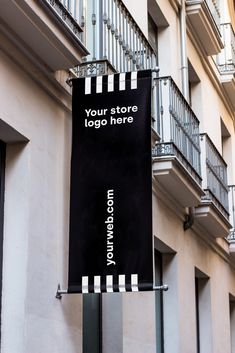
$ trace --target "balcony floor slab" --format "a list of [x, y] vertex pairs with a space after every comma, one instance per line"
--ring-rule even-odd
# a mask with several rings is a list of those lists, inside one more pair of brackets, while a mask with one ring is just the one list
[[203, 190], [193, 177], [189, 173], [179, 160], [174, 156], [168, 156], [164, 157], [155, 157], [153, 161], [153, 174], [157, 183], [158, 181], [164, 188], [181, 206], [186, 207], [197, 206], [200, 202], [201, 198], [204, 194]]
[[235, 70], [234, 72], [228, 73], [222, 73], [221, 76], [221, 82], [225, 90], [232, 105], [235, 112]]
[[1, 4], [0, 19], [0, 26], [5, 36], [13, 42], [15, 46], [28, 56], [31, 60], [40, 61], [47, 70], [53, 72], [62, 69], [68, 69], [81, 61], [82, 56], [86, 55], [88, 52], [77, 36], [61, 21], [59, 21], [52, 11], [46, 6], [42, 6], [43, 3], [29, 0], [16, 1], [2, 0]]
[[209, 55], [214, 55], [219, 53], [223, 47], [223, 43], [218, 29], [216, 24], [205, 2], [206, 1], [190, 0], [186, 0], [186, 7], [187, 17], [192, 27], [194, 32], [197, 36], [205, 51]]
[[202, 200], [201, 205], [196, 208], [195, 211], [195, 222], [197, 222], [209, 232], [207, 233], [209, 233], [216, 238], [219, 237], [226, 237], [228, 236], [231, 225], [228, 220], [220, 211], [214, 204], [212, 201], [208, 201]]

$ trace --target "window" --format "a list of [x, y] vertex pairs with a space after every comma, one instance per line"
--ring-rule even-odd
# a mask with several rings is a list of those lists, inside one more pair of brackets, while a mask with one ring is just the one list
[[229, 139], [231, 135], [230, 134], [225, 124], [222, 119], [220, 120], [221, 124], [221, 137], [222, 151], [222, 155], [225, 160], [226, 160], [230, 159], [228, 158], [231, 152], [231, 147], [230, 142], [231, 144], [231, 139]]
[[[164, 339], [163, 318], [163, 292], [161, 291], [156, 291], [155, 294], [155, 299], [156, 321], [156, 352], [159, 353], [164, 353]], [[155, 279], [156, 285], [162, 285], [163, 276], [162, 275], [162, 255], [159, 251], [155, 250]]]
[[[3, 230], [4, 212], [4, 192], [5, 172], [5, 161], [6, 147], [4, 143], [0, 141], [0, 303], [1, 303], [2, 283], [2, 268], [3, 248]], [[1, 318], [0, 320], [0, 326], [1, 324]], [[1, 337], [1, 331], [0, 333], [0, 339]]]
[[230, 308], [230, 328], [231, 346], [231, 353], [235, 353], [235, 296], [234, 298], [231, 294], [230, 296], [229, 306]]
[[188, 71], [189, 89], [189, 103], [191, 107], [195, 108], [195, 103], [197, 103], [198, 97], [197, 88], [198, 90], [198, 84], [200, 83], [200, 79], [190, 61], [188, 59]]
[[[229, 210], [229, 218], [230, 222], [233, 226], [233, 229], [231, 231], [231, 235], [235, 234], [234, 233], [235, 220], [234, 205], [234, 190], [235, 190], [233, 185], [230, 185], [232, 180], [233, 180], [233, 170], [232, 166], [233, 166], [234, 153], [232, 147], [232, 141], [231, 136], [224, 122], [221, 117], [220, 123], [221, 133], [221, 150], [222, 156], [225, 161], [227, 165], [227, 175], [223, 176], [225, 181], [229, 186], [228, 201], [226, 201], [227, 206]], [[225, 195], [224, 193], [223, 197], [225, 201], [227, 198], [227, 190], [225, 190]], [[221, 173], [221, 170], [219, 170], [219, 173]]]
[[197, 269], [195, 269], [195, 304], [196, 326], [196, 342], [197, 346], [196, 353], [205, 353], [212, 352], [212, 334], [211, 311], [211, 305], [210, 286], [210, 282], [208, 276]]
[[195, 302], [196, 320], [196, 338], [197, 350], [196, 348], [197, 353], [200, 353], [200, 330], [199, 313], [199, 289], [200, 285], [199, 280], [196, 276], [195, 278]]
[[158, 50], [157, 37], [158, 30], [156, 25], [154, 21], [150, 15], [148, 15], [148, 39], [149, 41], [156, 54]]

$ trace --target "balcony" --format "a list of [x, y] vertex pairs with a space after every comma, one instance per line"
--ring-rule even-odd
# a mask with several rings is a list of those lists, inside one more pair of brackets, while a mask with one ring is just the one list
[[156, 181], [162, 185], [169, 195], [173, 196], [178, 203], [183, 207], [199, 205], [201, 197], [204, 193], [201, 187], [199, 128], [199, 122], [196, 116], [171, 77], [156, 78], [158, 89], [157, 88], [158, 95], [157, 106], [159, 107], [158, 114], [158, 123], [161, 137], [161, 141], [157, 143], [153, 151], [153, 171]]
[[[124, 72], [141, 70], [146, 69], [151, 69], [156, 67], [157, 62], [156, 53], [121, 0], [104, 0], [99, 2], [99, 7], [96, 1], [88, 1], [86, 11], [84, 8], [80, 15], [82, 19], [82, 26], [83, 30], [82, 37], [86, 45], [89, 50], [90, 54], [84, 58], [82, 63], [72, 69], [72, 73], [77, 77], [83, 77], [110, 74], [118, 72]], [[156, 125], [156, 108], [154, 103], [152, 109], [152, 145], [154, 145], [158, 137]], [[152, 101], [156, 103], [156, 87], [153, 87], [152, 93], [153, 97]]]
[[86, 56], [88, 52], [80, 40], [80, 35], [82, 29], [67, 10], [62, 5], [59, 0], [43, 0], [39, 1], [27, 0], [16, 1], [10, 0], [1, 0], [0, 23], [0, 29], [4, 36], [13, 46], [21, 51], [35, 66], [40, 68], [49, 75], [57, 70], [64, 69], [68, 69], [78, 63], [85, 54]]
[[224, 47], [219, 55], [218, 54], [217, 60], [218, 66], [221, 73], [222, 74], [234, 74], [235, 72], [235, 34], [233, 30], [232, 25], [229, 23], [225, 23], [220, 25], [220, 31], [222, 36], [223, 44]]
[[90, 75], [104, 74], [114, 72], [121, 72], [134, 71], [144, 69], [151, 69], [155, 67], [157, 62], [155, 52], [142, 32], [121, 0], [104, 0], [99, 2], [99, 7], [96, 1], [88, 1], [86, 12], [82, 13], [84, 31], [83, 40], [90, 52], [89, 56], [84, 58], [84, 62], [75, 69], [75, 74], [80, 77]]
[[229, 245], [230, 254], [235, 258], [235, 185], [230, 185], [229, 188], [229, 197], [230, 215], [230, 222], [232, 226], [232, 227], [230, 230], [229, 236], [227, 238]]
[[53, 11], [55, 15], [65, 26], [66, 27], [70, 29], [70, 30], [77, 38], [82, 39], [82, 26], [84, 25], [83, 12], [83, 6], [84, 8], [83, 0], [43, 0], [44, 3]]
[[197, 221], [211, 234], [215, 237], [225, 237], [229, 234], [229, 230], [231, 226], [229, 222], [229, 207], [228, 198], [227, 175], [227, 167], [222, 157], [210, 139], [207, 134], [200, 134], [201, 150], [202, 181], [202, 184], [205, 194], [202, 198], [200, 206], [197, 207], [195, 211]]
[[214, 55], [219, 53], [223, 47], [220, 32], [220, 15], [219, 0], [186, 0], [186, 9], [188, 22], [197, 38], [201, 44], [204, 50], [207, 55]]
[[235, 34], [233, 29], [230, 23], [221, 24], [221, 31], [223, 42], [224, 47], [221, 53], [217, 57], [217, 63], [221, 76], [221, 81], [229, 98], [232, 105], [235, 111]]

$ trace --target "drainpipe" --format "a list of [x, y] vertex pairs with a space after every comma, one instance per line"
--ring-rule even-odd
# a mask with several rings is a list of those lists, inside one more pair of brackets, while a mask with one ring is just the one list
[[186, 41], [186, 17], [185, 0], [181, 0], [182, 4], [180, 10], [180, 29], [181, 49], [181, 67], [182, 83], [182, 87], [183, 95], [188, 102], [189, 98], [189, 94], [188, 75], [188, 62], [187, 58]]
[[[182, 88], [182, 92], [186, 100], [189, 101], [189, 89], [188, 68], [188, 61], [187, 57], [186, 40], [186, 15], [185, 0], [181, 0], [180, 17], [180, 28], [181, 50], [181, 66]], [[194, 223], [194, 219], [195, 211], [194, 207], [189, 207], [185, 222], [184, 223], [184, 230], [186, 230], [192, 227]]]

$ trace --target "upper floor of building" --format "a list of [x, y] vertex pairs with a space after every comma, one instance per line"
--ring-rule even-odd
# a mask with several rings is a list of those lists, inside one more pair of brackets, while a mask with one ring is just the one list
[[[98, 75], [157, 68], [153, 74], [152, 110], [153, 134], [153, 168], [154, 180], [167, 193], [169, 200], [173, 198], [182, 209], [195, 207], [195, 217], [197, 225], [216, 237], [226, 237], [234, 226], [234, 207], [233, 186], [235, 182], [235, 165], [234, 161], [235, 141], [234, 127], [235, 119], [235, 8], [233, 0], [142, 0], [136, 7], [136, 2], [129, 0], [31, 0], [15, 1], [3, 0], [0, 16], [0, 33], [2, 40], [2, 46], [28, 73], [61, 101], [64, 95], [70, 96], [70, 87], [65, 83], [68, 76], [83, 76]], [[19, 53], [28, 59], [21, 60]]]

